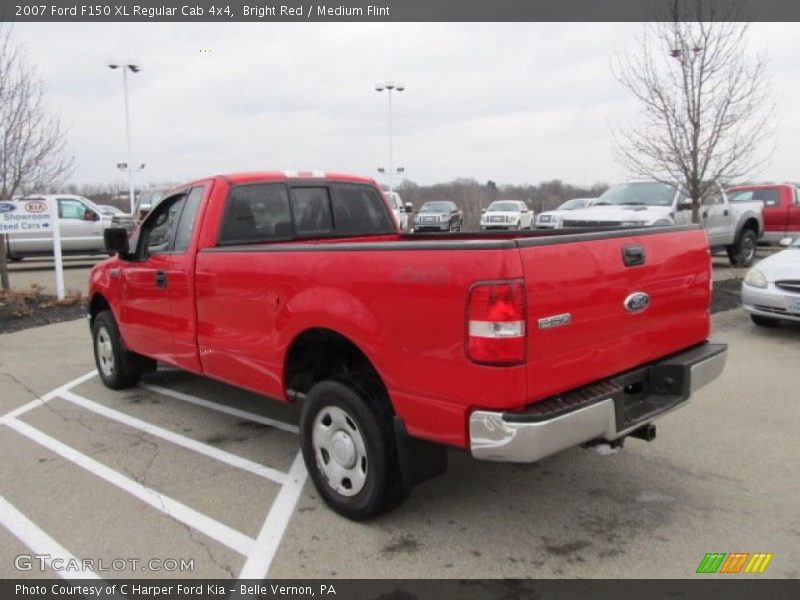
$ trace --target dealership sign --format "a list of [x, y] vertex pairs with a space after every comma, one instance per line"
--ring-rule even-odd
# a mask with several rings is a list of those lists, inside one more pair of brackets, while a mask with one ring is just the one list
[[48, 208], [48, 204], [42, 200], [27, 200], [15, 202], [0, 202], [0, 234], [21, 234], [44, 231], [50, 233], [53, 229], [53, 221], [51, 212]]

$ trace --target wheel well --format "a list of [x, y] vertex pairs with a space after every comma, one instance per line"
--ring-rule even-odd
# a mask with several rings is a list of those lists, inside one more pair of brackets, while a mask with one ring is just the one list
[[754, 218], [751, 217], [745, 221], [740, 230], [737, 236], [737, 239], [741, 238], [744, 232], [748, 229], [752, 230], [758, 238], [759, 232], [760, 234], [758, 221]]
[[373, 376], [384, 385], [377, 371], [363, 352], [349, 339], [331, 330], [320, 328], [314, 328], [306, 331], [296, 337], [288, 351], [284, 374], [284, 383], [288, 398], [301, 398], [318, 382], [333, 377], [358, 373]]
[[98, 293], [93, 296], [90, 303], [89, 307], [90, 321], [93, 324], [96, 315], [105, 310], [110, 310], [110, 306], [108, 302], [102, 295]]

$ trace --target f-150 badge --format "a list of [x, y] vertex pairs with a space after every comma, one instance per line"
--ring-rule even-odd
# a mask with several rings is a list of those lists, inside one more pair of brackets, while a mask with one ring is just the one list
[[538, 319], [538, 329], [547, 329], [567, 325], [571, 322], [571, 313], [564, 313], [556, 315]]

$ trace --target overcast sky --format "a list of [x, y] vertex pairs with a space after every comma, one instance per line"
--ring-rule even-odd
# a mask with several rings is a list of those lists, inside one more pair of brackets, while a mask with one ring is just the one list
[[[76, 166], [72, 182], [99, 183], [122, 180], [114, 164], [126, 158], [121, 73], [104, 67], [108, 59], [134, 58], [144, 69], [129, 79], [134, 163], [147, 163], [139, 182], [182, 181], [218, 173], [257, 169], [307, 169], [336, 170], [377, 176], [376, 167], [388, 165], [388, 98], [374, 91], [376, 81], [402, 80], [407, 90], [393, 96], [395, 166], [405, 166], [407, 178], [426, 184], [467, 177], [504, 183], [533, 183], [556, 178], [575, 184], [618, 181], [627, 175], [612, 157], [610, 129], [635, 117], [639, 106], [612, 76], [609, 66], [615, 54], [634, 50], [643, 25], [631, 23], [414, 24], [280, 23], [138, 24], [27, 23], [14, 25], [14, 34], [45, 81], [48, 104], [67, 128]], [[777, 151], [759, 178], [766, 180], [800, 180], [800, 23], [752, 25], [747, 49], [768, 53], [777, 114]]]

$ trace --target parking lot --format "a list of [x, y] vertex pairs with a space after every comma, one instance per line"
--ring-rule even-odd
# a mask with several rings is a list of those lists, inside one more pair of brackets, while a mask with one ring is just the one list
[[37, 554], [95, 560], [93, 571], [56, 573], [63, 576], [263, 578], [327, 577], [691, 577], [706, 552], [768, 552], [774, 555], [766, 573], [772, 577], [799, 577], [800, 541], [795, 501], [800, 491], [795, 471], [800, 455], [795, 371], [800, 359], [800, 327], [755, 328], [739, 308], [714, 316], [714, 335], [730, 344], [730, 358], [723, 377], [698, 392], [688, 406], [660, 420], [654, 443], [631, 440], [615, 455], [577, 448], [528, 466], [475, 461], [464, 452], [451, 451], [447, 474], [419, 486], [401, 509], [368, 523], [352, 523], [327, 510], [306, 478], [295, 434], [296, 410], [203, 378], [168, 369], [159, 370], [134, 389], [116, 393], [103, 387], [94, 373], [87, 324], [75, 321], [0, 336], [2, 395], [0, 399], [0, 524], [0, 577], [53, 576], [62, 563], [20, 571], [15, 557]]

